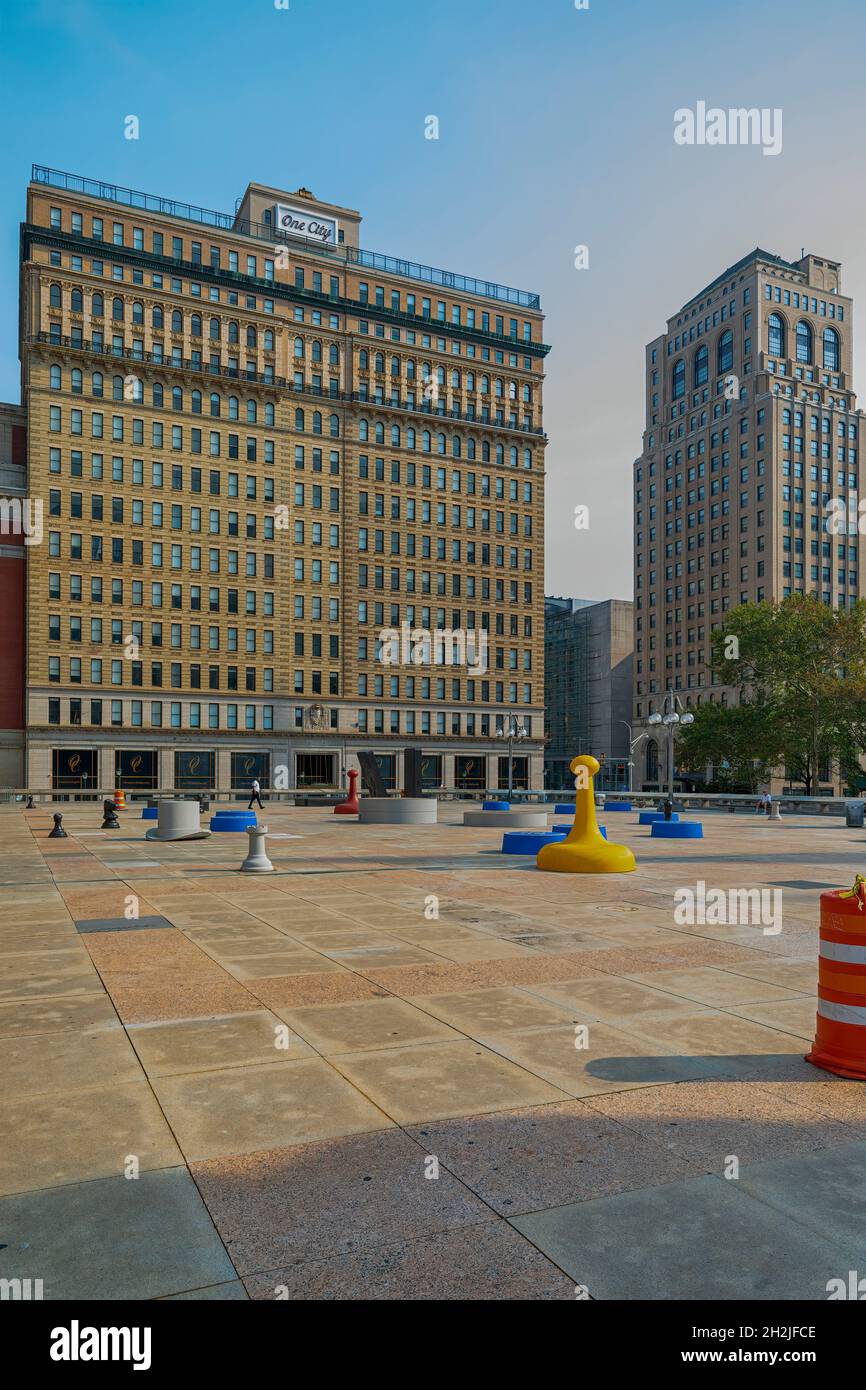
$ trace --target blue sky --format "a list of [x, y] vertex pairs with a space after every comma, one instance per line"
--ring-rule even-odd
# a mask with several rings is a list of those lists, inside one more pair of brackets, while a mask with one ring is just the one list
[[[866, 6], [853, 0], [791, 0], [783, 6], [763, 0], [595, 0], [582, 12], [569, 0], [291, 0], [285, 12], [267, 0], [2, 0], [0, 7], [0, 88], [3, 92], [0, 242], [0, 399], [17, 400], [18, 231], [31, 164], [36, 162], [229, 211], [250, 179], [312, 192], [363, 212], [362, 245], [540, 292], [546, 313], [548, 466], [547, 591], [595, 598], [631, 596], [631, 469], [643, 428], [643, 347], [685, 299], [757, 244], [793, 259], [803, 247], [843, 261], [844, 291], [866, 296], [866, 249], [863, 238], [866, 107], [862, 75]], [[782, 107], [784, 115], [783, 153], [768, 159], [758, 147], [684, 148], [673, 143], [673, 112], [700, 100], [716, 106]], [[590, 530], [576, 532], [571, 521], [577, 504], [590, 506]], [[140, 140], [123, 139], [125, 115], [140, 117]], [[574, 270], [574, 246], [589, 246], [589, 270]], [[440, 140], [424, 139], [424, 119], [439, 117]]]

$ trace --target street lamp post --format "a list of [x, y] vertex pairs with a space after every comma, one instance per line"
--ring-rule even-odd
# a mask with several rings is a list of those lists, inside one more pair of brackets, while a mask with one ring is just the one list
[[628, 781], [627, 790], [630, 794], [633, 790], [633, 773], [635, 764], [633, 755], [635, 750], [643, 740], [649, 736], [647, 732], [642, 732], [635, 738], [632, 737], [632, 725], [627, 721], [621, 720], [617, 722], [621, 722], [629, 731], [629, 755], [627, 764], [628, 776]]
[[[690, 713], [684, 711], [681, 715], [675, 708], [664, 714], [655, 713], [648, 716], [647, 722], [653, 726], [660, 725], [666, 726], [668, 731], [668, 794], [672, 801], [674, 793], [674, 771], [675, 735], [678, 725], [687, 726], [694, 722], [694, 716]], [[664, 706], [670, 700], [672, 704], [682, 704], [678, 697], [673, 691], [665, 695]]]
[[505, 718], [503, 724], [497, 731], [496, 737], [508, 739], [508, 795], [510, 801], [513, 791], [513, 748], [514, 740], [522, 741], [527, 735], [527, 731], [516, 715], [509, 713]]

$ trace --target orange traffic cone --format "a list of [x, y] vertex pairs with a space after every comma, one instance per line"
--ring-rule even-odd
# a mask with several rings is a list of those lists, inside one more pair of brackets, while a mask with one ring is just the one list
[[866, 880], [859, 873], [851, 890], [835, 890], [821, 894], [820, 944], [816, 1035], [812, 1050], [805, 1058], [815, 1065], [845, 1078], [866, 1080]]
[[126, 810], [125, 792], [119, 787], [114, 794], [114, 802], [116, 810]]

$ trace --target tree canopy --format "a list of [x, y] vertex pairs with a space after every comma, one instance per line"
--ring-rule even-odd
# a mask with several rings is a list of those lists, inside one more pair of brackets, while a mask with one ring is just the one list
[[755, 787], [774, 766], [784, 767], [790, 780], [803, 783], [807, 795], [815, 791], [822, 766], [835, 759], [850, 781], [860, 772], [859, 757], [866, 747], [866, 600], [845, 608], [832, 608], [811, 596], [795, 595], [780, 602], [746, 603], [727, 612], [725, 624], [712, 633], [711, 669], [725, 685], [739, 689], [739, 704], [704, 703], [695, 710], [695, 723], [681, 730], [678, 765], [694, 771], [711, 761], [725, 779]]

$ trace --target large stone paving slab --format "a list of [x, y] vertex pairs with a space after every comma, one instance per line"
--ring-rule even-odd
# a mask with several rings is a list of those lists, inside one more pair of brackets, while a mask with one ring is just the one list
[[[646, 1189], [513, 1218], [515, 1227], [597, 1299], [638, 1300], [825, 1300], [827, 1281], [846, 1273], [848, 1251], [746, 1193], [737, 1181], [707, 1176], [684, 1182]], [[825, 1170], [826, 1155], [813, 1159], [812, 1181], [819, 1182]]]
[[397, 1129], [192, 1164], [192, 1173], [238, 1271], [242, 1274], [349, 1252], [373, 1245], [414, 1239], [431, 1234], [497, 1219], [485, 1203], [443, 1166], [434, 1172], [425, 1148]]
[[352, 1300], [521, 1301], [575, 1300], [574, 1282], [503, 1222], [453, 1232], [449, 1231], [396, 1244], [380, 1244], [356, 1253], [300, 1263], [244, 1279], [252, 1299]]
[[6, 1246], [0, 1250], [0, 1278], [42, 1279], [45, 1299], [124, 1300], [162, 1297], [235, 1280], [235, 1272], [192, 1179], [184, 1167], [175, 1167], [129, 1179], [120, 1176], [0, 1199], [0, 1229]]

